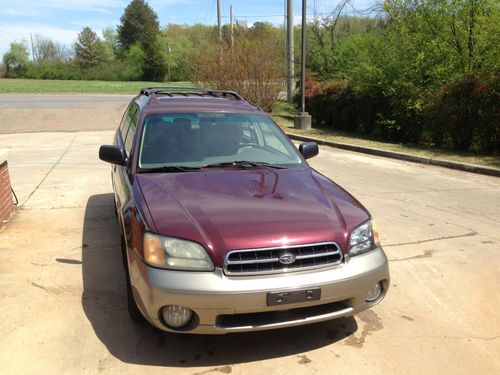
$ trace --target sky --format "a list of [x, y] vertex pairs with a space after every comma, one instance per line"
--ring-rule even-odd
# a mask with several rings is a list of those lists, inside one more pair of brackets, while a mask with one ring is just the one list
[[[0, 0], [0, 58], [9, 49], [11, 42], [24, 40], [29, 42], [30, 34], [39, 34], [62, 43], [70, 48], [79, 33], [84, 27], [88, 26], [98, 33], [106, 27], [116, 27], [120, 22], [120, 18], [130, 1], [112, 0], [23, 0], [19, 1], [5, 0]], [[149, 4], [157, 13], [161, 28], [170, 23], [183, 24], [201, 23], [206, 24], [216, 24], [216, 0], [149, 0]], [[246, 22], [250, 25], [257, 21], [269, 21], [276, 25], [283, 24], [284, 16], [285, 0], [221, 0], [222, 23], [229, 23], [229, 8], [232, 3], [234, 19]], [[326, 13], [331, 11], [338, 5], [338, 0], [308, 0], [307, 13], [312, 16], [315, 8], [317, 13]], [[348, 13], [369, 8], [377, 0], [353, 0], [353, 8], [349, 8]], [[294, 8], [295, 22], [299, 24], [302, 0], [294, 0]]]

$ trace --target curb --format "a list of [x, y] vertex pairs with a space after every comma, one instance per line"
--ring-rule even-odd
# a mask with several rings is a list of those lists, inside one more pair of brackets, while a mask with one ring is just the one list
[[286, 133], [292, 140], [307, 141], [312, 141], [317, 143], [320, 145], [325, 145], [341, 149], [374, 155], [417, 163], [431, 165], [473, 173], [498, 177], [500, 177], [500, 169], [492, 168], [470, 164], [456, 162], [412, 155], [396, 152], [383, 150], [361, 146], [322, 140], [317, 138], [309, 137], [290, 133]]

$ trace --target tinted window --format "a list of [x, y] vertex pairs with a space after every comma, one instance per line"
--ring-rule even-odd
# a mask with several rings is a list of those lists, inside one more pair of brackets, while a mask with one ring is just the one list
[[129, 153], [130, 155], [131, 148], [132, 150], [133, 141], [137, 124], [137, 122], [139, 115], [139, 108], [137, 104], [133, 103], [126, 116], [127, 117], [126, 122], [129, 124], [128, 129], [127, 135], [125, 139], [125, 149], [128, 155]]
[[297, 166], [303, 163], [297, 151], [269, 117], [263, 114], [219, 113], [171, 113], [150, 115], [145, 118], [140, 150], [139, 166], [145, 168], [171, 165], [201, 167], [209, 164], [239, 161], [250, 161], [289, 166]]
[[134, 105], [130, 104], [124, 114], [121, 121], [120, 126], [120, 131], [123, 144], [125, 141], [126, 137], [129, 126], [128, 116], [129, 112], [133, 107], [133, 106]]

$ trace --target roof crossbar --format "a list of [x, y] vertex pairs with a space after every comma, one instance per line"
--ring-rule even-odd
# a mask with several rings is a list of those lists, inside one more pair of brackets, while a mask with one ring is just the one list
[[171, 96], [175, 94], [187, 96], [191, 94], [192, 95], [204, 96], [204, 95], [220, 97], [226, 97], [230, 96], [237, 100], [243, 100], [243, 98], [237, 93], [233, 91], [223, 90], [218, 90], [207, 88], [185, 87], [172, 87], [167, 86], [163, 87], [159, 86], [160, 87], [146, 87], [141, 89], [140, 94], [153, 97], [159, 95], [167, 95]]

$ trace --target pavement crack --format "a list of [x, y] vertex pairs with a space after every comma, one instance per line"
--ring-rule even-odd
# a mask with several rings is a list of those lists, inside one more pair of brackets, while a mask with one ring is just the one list
[[403, 258], [389, 259], [390, 262], [404, 261], [409, 260], [420, 259], [427, 258], [431, 258], [434, 251], [432, 250], [428, 250], [423, 253], [424, 254], [419, 254], [414, 256]]
[[32, 285], [36, 287], [45, 291], [46, 292], [48, 292], [47, 288], [43, 286], [33, 282], [31, 282]]
[[[458, 213], [452, 210], [450, 210], [427, 204], [423, 206], [431, 209], [450, 214], [454, 215], [458, 215]], [[497, 218], [496, 217], [492, 217], [486, 214], [481, 214], [484, 218], [488, 219], [488, 222], [498, 223], [499, 222]], [[460, 213], [461, 215], [465, 214], [474, 215], [474, 212], [471, 212], [466, 210], [462, 210]]]
[[449, 236], [445, 236], [434, 238], [410, 242], [406, 242], [391, 244], [387, 244], [383, 246], [385, 247], [390, 247], [401, 246], [412, 245], [430, 242], [446, 240], [459, 238], [470, 237], [476, 236], [478, 233], [474, 231], [471, 231], [471, 232], [460, 235]]
[[76, 133], [69, 144], [58, 159], [50, 169], [44, 177], [37, 185], [34, 189], [28, 196], [25, 200], [19, 207], [22, 209], [25, 204], [29, 201], [34, 194], [47, 178], [52, 172], [59, 164], [62, 159], [66, 154], [69, 150], [70, 148], [73, 144], [75, 140], [78, 135], [78, 133]]

